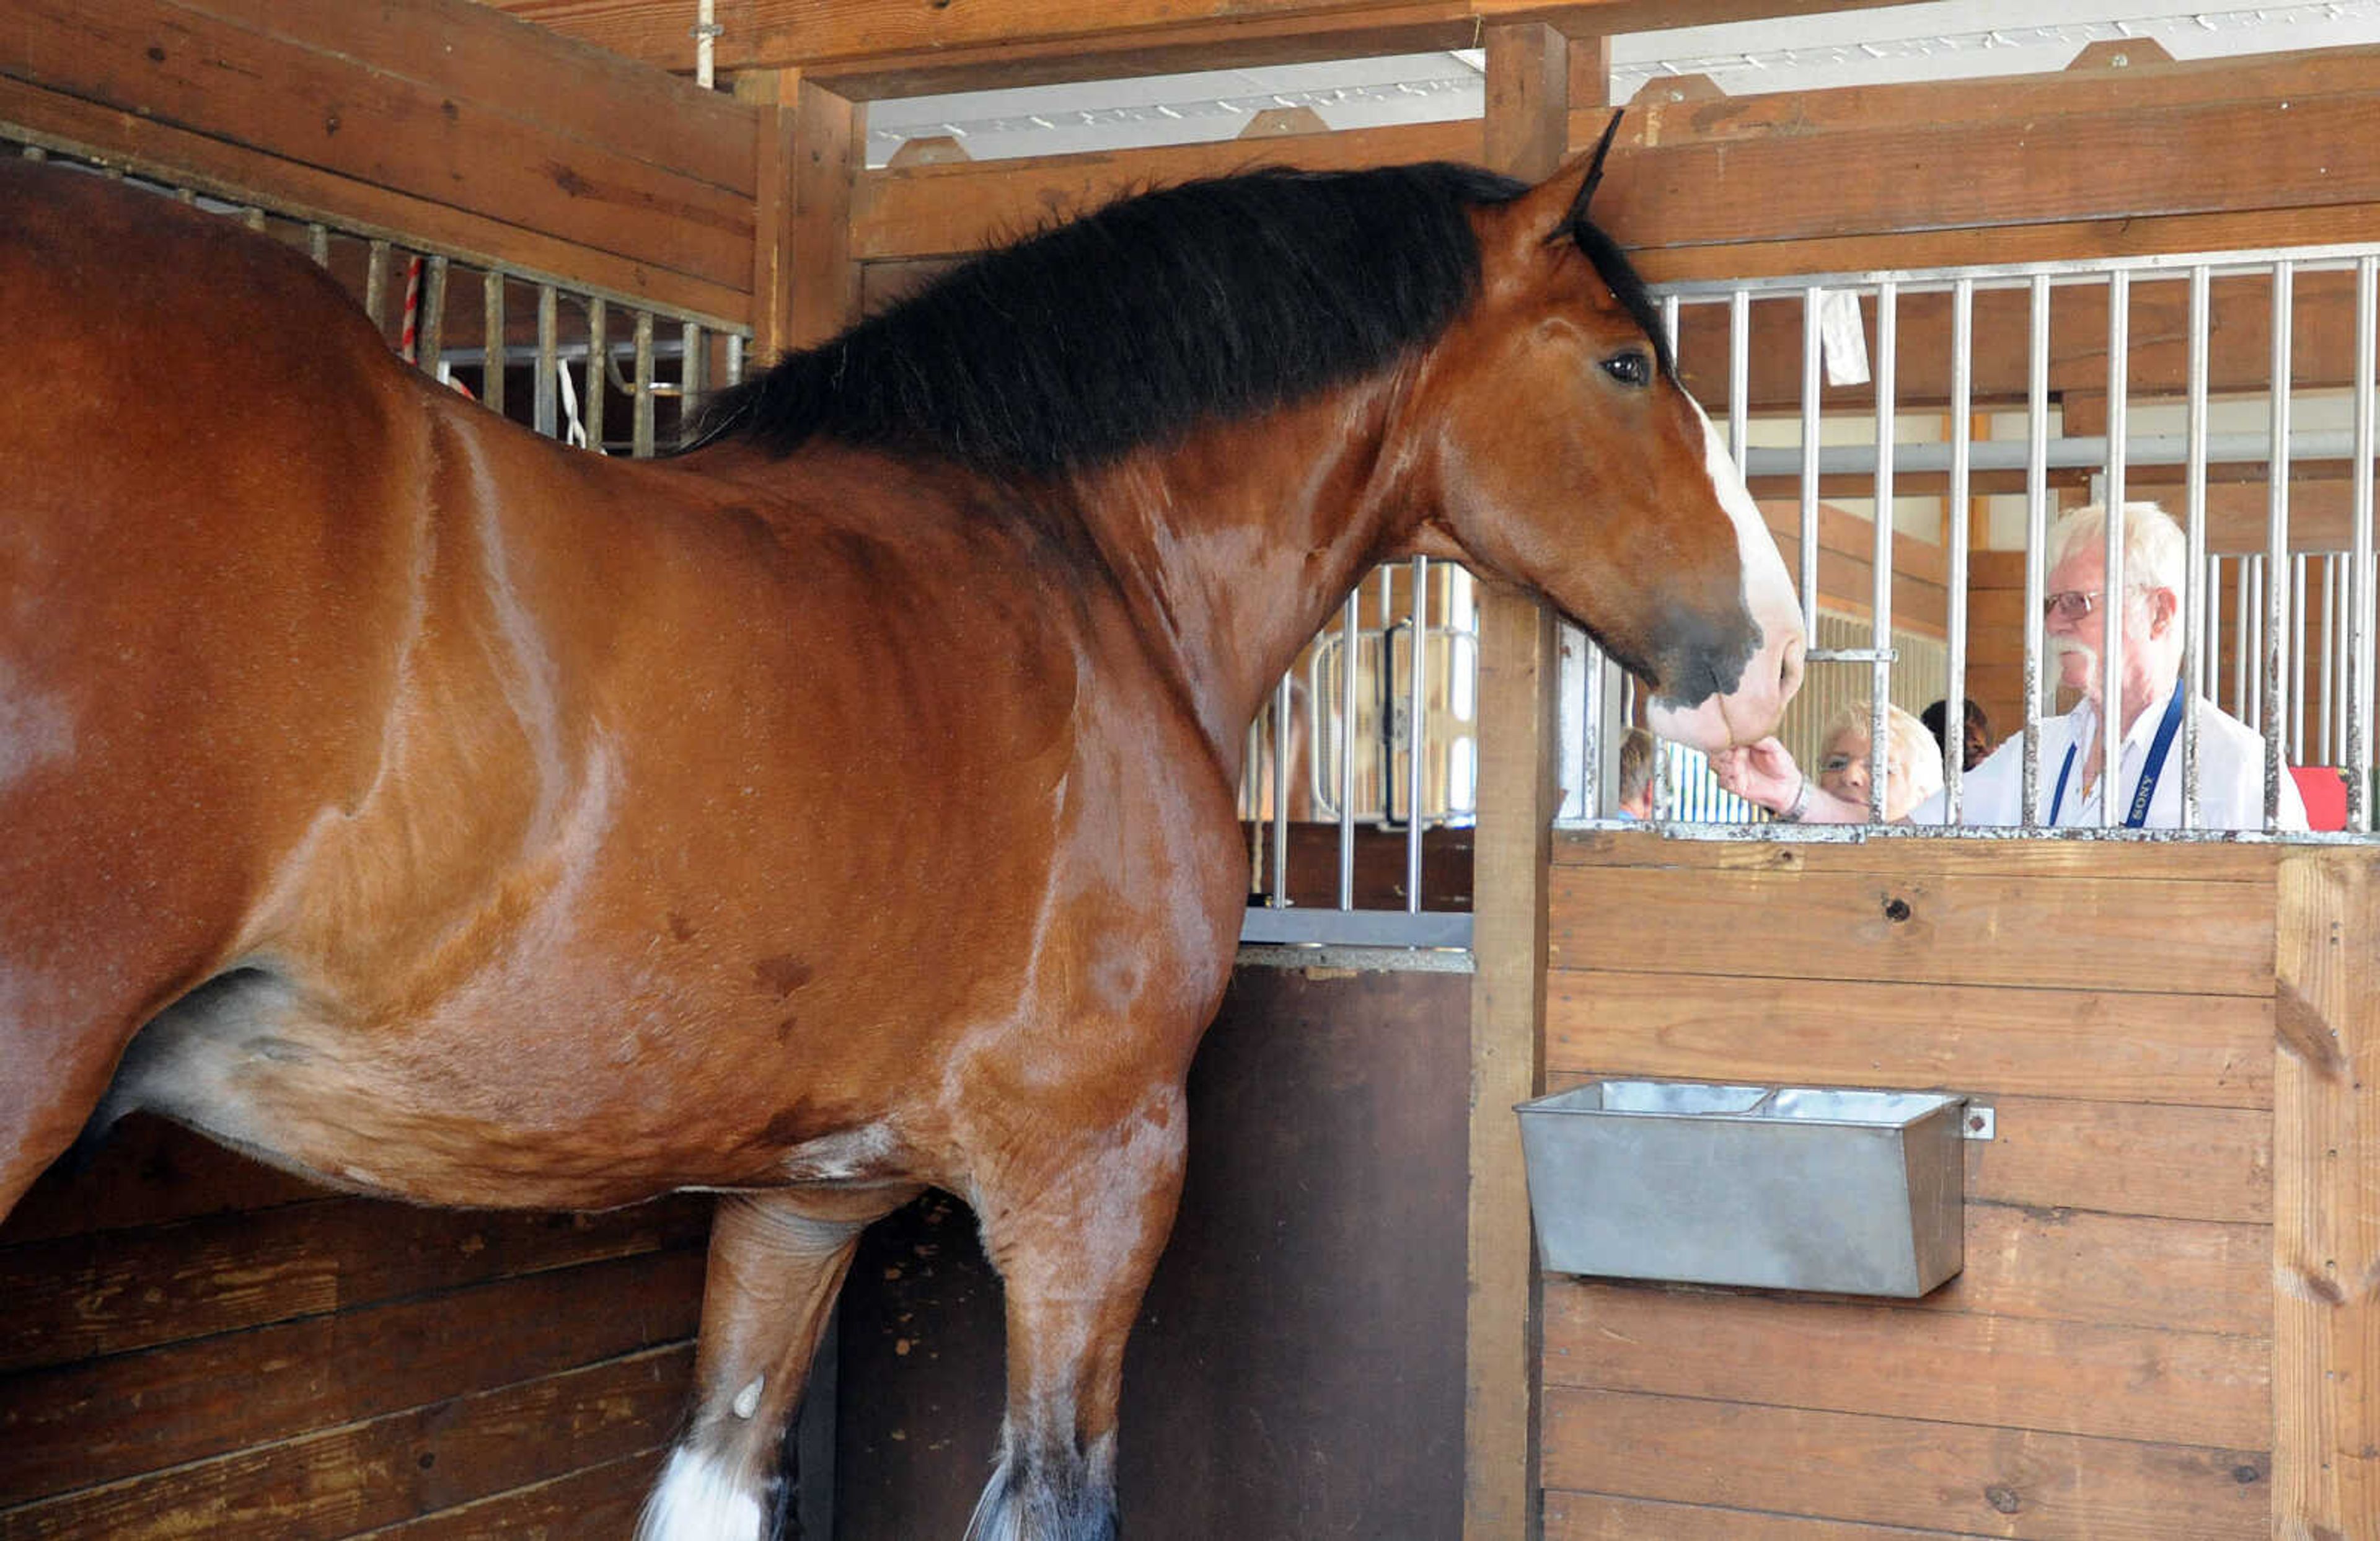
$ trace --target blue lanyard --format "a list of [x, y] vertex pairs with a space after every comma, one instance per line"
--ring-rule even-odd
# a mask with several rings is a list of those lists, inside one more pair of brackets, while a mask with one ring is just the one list
[[[2154, 738], [2124, 823], [2126, 828], [2142, 828], [2181, 718], [2186, 686], [2178, 682]], [[2070, 742], [2062, 763], [2047, 824], [2057, 825], [2064, 794], [2077, 755], [2078, 746]], [[2117, 767], [2120, 765], [2120, 748], [2115, 756]]]

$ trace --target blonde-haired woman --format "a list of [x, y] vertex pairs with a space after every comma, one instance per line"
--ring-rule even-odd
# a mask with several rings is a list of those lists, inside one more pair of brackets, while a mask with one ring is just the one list
[[[1920, 720], [1894, 705], [1886, 705], [1888, 761], [1883, 819], [1888, 822], [1899, 821], [1944, 785], [1942, 749]], [[1871, 750], [1872, 704], [1864, 700], [1845, 707], [1829, 722], [1822, 737], [1817, 783], [1819, 788], [1861, 808], [1868, 807], [1872, 783]]]

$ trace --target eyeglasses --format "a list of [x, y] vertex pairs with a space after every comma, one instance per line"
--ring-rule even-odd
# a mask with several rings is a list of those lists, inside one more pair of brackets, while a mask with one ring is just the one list
[[[2102, 596], [2098, 590], [2065, 590], [2046, 594], [2043, 603], [2043, 613], [2046, 619], [2054, 618], [2070, 625], [2079, 623], [2095, 609]], [[2149, 592], [2155, 585], [2127, 585], [2127, 593]]]

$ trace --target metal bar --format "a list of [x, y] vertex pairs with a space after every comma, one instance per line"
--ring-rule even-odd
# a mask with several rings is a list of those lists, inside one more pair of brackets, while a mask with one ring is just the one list
[[585, 364], [586, 398], [582, 406], [583, 422], [589, 448], [605, 454], [604, 422], [608, 384], [609, 322], [607, 303], [601, 296], [588, 297], [589, 345]]
[[2307, 602], [2307, 555], [2301, 552], [2291, 554], [2290, 591], [2292, 629], [2289, 641], [2284, 685], [2288, 705], [2288, 734], [2291, 764], [2305, 764], [2304, 739], [2307, 692], [2305, 683], [2309, 654], [2309, 610]]
[[1340, 724], [1335, 738], [1339, 759], [1338, 880], [1339, 907], [1354, 908], [1354, 747], [1357, 704], [1355, 678], [1360, 630], [1360, 586], [1349, 594], [1343, 605], [1342, 626]]
[[1749, 291], [1739, 289], [1730, 296], [1729, 447], [1739, 467], [1748, 447], [1749, 369]]
[[2102, 606], [2102, 689], [2099, 734], [2099, 824], [2110, 829], [2123, 822], [2119, 804], [2121, 745], [2130, 725], [2125, 717], [2121, 663], [2126, 646], [2123, 619], [2129, 598], [2125, 575], [2126, 473], [2125, 442], [2128, 429], [2128, 391], [2130, 273], [2119, 271], [2110, 274], [2107, 303], [2107, 381], [2108, 456], [2106, 466], [2104, 597]]
[[1409, 807], [1406, 857], [1406, 910], [1418, 913], [1421, 906], [1424, 806], [1427, 647], [1428, 633], [1427, 589], [1430, 560], [1423, 555], [1411, 558], [1412, 621], [1407, 743]]
[[2038, 828], [2041, 818], [2040, 758], [2040, 719], [2044, 710], [2042, 669], [2045, 576], [2048, 402], [2047, 397], [2050, 288], [2046, 274], [2037, 274], [2030, 285], [2027, 406], [2027, 512], [2023, 668], [2025, 711], [2022, 757], [2021, 827]]
[[1312, 945], [1336, 943], [1353, 946], [1468, 949], [1473, 938], [1473, 916], [1468, 912], [1427, 912], [1268, 907], [1252, 905], [1245, 913], [1240, 938], [1242, 943]]
[[[2321, 558], [2321, 601], [2322, 635], [2318, 684], [2318, 710], [2316, 735], [2321, 761], [2337, 765], [2341, 759], [2338, 737], [2334, 730], [2334, 666], [2340, 656], [2338, 603], [2338, 563], [2330, 552]], [[2300, 595], [2301, 606], [2304, 601], [2302, 565], [2306, 558], [2300, 556], [2301, 570]], [[2299, 758], [2304, 761], [2302, 747]]]
[[654, 320], [651, 311], [640, 309], [636, 311], [633, 334], [634, 369], [632, 401], [632, 456], [639, 459], [651, 457], [655, 450]]
[[492, 268], [482, 273], [483, 318], [481, 401], [500, 417], [505, 411], [505, 376], [508, 356], [505, 331], [504, 277], [501, 270]]
[[2375, 322], [2380, 321], [2380, 257], [2360, 257], [2356, 269], [2356, 342], [2354, 368], [2349, 628], [2352, 676], [2349, 690], [2346, 763], [2349, 830], [2362, 831], [2372, 829], [2370, 737], [2374, 703], [2374, 462], [2375, 444], [2375, 395], [2380, 395], [2380, 360], [2375, 360]]
[[423, 373], [437, 379], [443, 346], [443, 330], [450, 259], [442, 254], [431, 254], [426, 261], [419, 301], [417, 349], [418, 366]]
[[1284, 674], [1274, 691], [1272, 747], [1270, 770], [1273, 881], [1267, 901], [1277, 907], [1289, 904], [1288, 841], [1291, 745], [1293, 703], [1290, 677]]
[[2281, 693], [2287, 666], [2289, 487], [2289, 479], [2294, 269], [2285, 261], [2273, 264], [2271, 312], [2271, 448], [2269, 491], [2266, 638], [2263, 656], [2265, 752], [2264, 767], [2265, 829], [2277, 828], [2283, 766], [2284, 704]]
[[[2219, 660], [2221, 649], [2220, 627], [2223, 557], [2215, 554], [2204, 560], [2200, 580], [2204, 590], [2200, 601], [2204, 612], [2205, 648], [2200, 660], [2196, 688], [2208, 701], [2220, 706]], [[2184, 721], [2184, 746], [2194, 746], [2195, 734], [2189, 720]], [[2192, 789], [2186, 777], [2185, 794]]]
[[2256, 661], [2263, 653], [2263, 612], [2255, 598], [2261, 590], [2264, 556], [2260, 553], [2248, 553], [2240, 558], [2240, 578], [2238, 598], [2237, 693], [2241, 705], [2240, 719], [2252, 729], [2261, 727], [2263, 695], [2258, 684]]
[[558, 329], [558, 307], [556, 291], [552, 285], [538, 285], [536, 362], [533, 388], [533, 426], [539, 433], [556, 438], [560, 434], [557, 382]]
[[[1881, 653], [1891, 649], [1894, 512], [1893, 478], [1896, 420], [1898, 290], [1888, 283], [1877, 289], [1876, 318], [1876, 348], [1873, 372], [1876, 405], [1875, 423], [1877, 467], [1875, 488], [1872, 563], [1872, 645]], [[1885, 823], [1886, 795], [1890, 772], [1889, 695], [1890, 660], [1879, 657], [1871, 664], [1869, 821]]]
[[[2212, 697], [2215, 673], [2211, 620], [2215, 610], [2215, 576], [2209, 567], [2205, 548], [2210, 273], [2203, 262], [2190, 269], [2188, 305], [2185, 511], [2188, 586], [2185, 590], [2184, 678], [2205, 681], [2204, 694]], [[2194, 830], [2200, 826], [2201, 773], [2198, 715], [2194, 701], [2182, 719], [2182, 829]]]
[[729, 332], [724, 334], [726, 341], [726, 355], [724, 366], [725, 383], [731, 387], [743, 382], [746, 366], [746, 340], [740, 333]]
[[307, 226], [309, 257], [318, 267], [328, 268], [330, 261], [330, 231], [328, 226], [319, 222], [310, 222]]
[[1609, 812], [1603, 798], [1602, 740], [1607, 661], [1600, 648], [1582, 632], [1578, 644], [1582, 659], [1581, 748], [1582, 780], [1585, 794], [1582, 809], [1587, 818], [1607, 817]]
[[686, 322], [681, 326], [681, 392], [679, 399], [678, 443], [682, 447], [693, 443], [699, 416], [699, 404], [708, 393], [707, 368], [703, 330], [697, 322]]
[[1970, 543], [1969, 472], [1972, 445], [1973, 331], [1973, 283], [1962, 279], [1953, 288], [1950, 405], [1952, 456], [1949, 489], [1948, 649], [1943, 744], [1946, 822], [1954, 826], [1961, 820]]
[[[2265, 431], [2212, 433], [2205, 440], [2210, 463], [2252, 469], [2268, 464], [2272, 440]], [[2075, 435], [2054, 438], [2046, 443], [2044, 461], [2051, 469], [2102, 470], [2110, 454], [2107, 437]], [[2191, 450], [2184, 434], [2133, 435], [2128, 442], [2126, 459], [2130, 466], [2183, 466]], [[2289, 449], [2297, 460], [2347, 461], [2353, 454], [2352, 436], [2347, 430], [2311, 430], [2295, 433]], [[1827, 477], [1857, 478], [1873, 473], [1875, 459], [1871, 444], [1827, 444], [1818, 458], [1817, 471]], [[1777, 481], [1803, 472], [1798, 449], [1754, 447], [1743, 473], [1757, 481]], [[2030, 467], [2030, 454], [2022, 444], [1985, 440], [1973, 446], [1970, 464], [1977, 471], [2010, 471]], [[1950, 450], [1947, 443], [1913, 443], [1900, 446], [1895, 458], [1900, 471], [1943, 475], [1949, 468]]]
[[385, 334], [384, 308], [392, 253], [388, 240], [376, 238], [369, 242], [363, 306], [375, 329]]
[[[1821, 312], [1823, 291], [1813, 286], [1803, 290], [1801, 435], [1798, 451], [1801, 479], [1799, 573], [1805, 637], [1817, 636], [1818, 504], [1820, 466]], [[1738, 457], [1747, 475], [1755, 455], [1748, 453]]]

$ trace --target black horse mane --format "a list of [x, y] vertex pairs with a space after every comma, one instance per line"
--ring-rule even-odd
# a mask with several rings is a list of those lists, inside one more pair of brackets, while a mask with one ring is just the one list
[[[1439, 334], [1477, 292], [1481, 258], [1466, 209], [1512, 200], [1525, 184], [1470, 166], [1433, 163], [1356, 172], [1257, 171], [1151, 191], [965, 262], [904, 301], [713, 399], [697, 443], [740, 438], [783, 456], [813, 438], [936, 455], [985, 472], [1045, 476], [1088, 467], [1180, 435], [1196, 423], [1258, 412], [1368, 374]], [[1580, 212], [1563, 227], [1653, 340], [1665, 373], [1674, 369], [1645, 286], [1618, 248]]]

